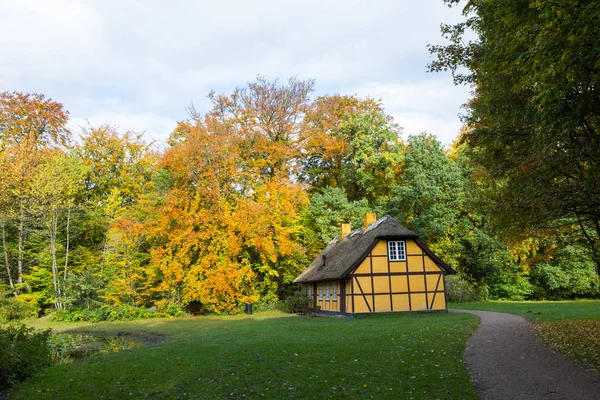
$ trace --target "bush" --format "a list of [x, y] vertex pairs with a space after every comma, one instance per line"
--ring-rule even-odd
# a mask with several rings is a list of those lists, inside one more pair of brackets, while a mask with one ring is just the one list
[[571, 299], [581, 297], [597, 297], [600, 293], [600, 281], [593, 262], [583, 250], [574, 246], [565, 246], [557, 251], [556, 255], [551, 259], [539, 262], [533, 265], [530, 272], [530, 279], [535, 287], [534, 299], [556, 300]]
[[310, 301], [307, 295], [303, 292], [297, 291], [292, 295], [286, 298], [283, 304], [283, 310], [290, 313], [297, 313], [304, 312], [308, 311], [309, 307]]
[[80, 309], [60, 311], [53, 314], [51, 319], [54, 321], [73, 322], [86, 321], [90, 322], [113, 321], [156, 318], [179, 317], [185, 315], [181, 308], [174, 306], [170, 306], [165, 309], [159, 309], [136, 307], [125, 305], [119, 306], [104, 306], [95, 310], [84, 310]]
[[448, 301], [457, 302], [464, 302], [481, 300], [481, 291], [477, 289], [476, 285], [467, 281], [461, 277], [456, 275], [446, 276], [445, 280], [446, 292], [448, 297]]
[[43, 367], [51, 365], [51, 353], [48, 341], [50, 334], [50, 330], [37, 331], [24, 325], [18, 326], [6, 326], [0, 328], [0, 390], [4, 390], [21, 381], [32, 376]]
[[253, 312], [265, 312], [270, 311], [281, 310], [283, 306], [283, 302], [279, 300], [275, 299], [276, 300], [270, 299], [272, 300], [260, 300], [257, 302], [253, 304]]
[[15, 298], [0, 296], [0, 323], [5, 323], [11, 321], [16, 321], [25, 319], [37, 316], [38, 311], [36, 305], [29, 304], [22, 302]]
[[522, 301], [527, 299], [534, 293], [534, 287], [525, 276], [515, 276], [504, 282], [498, 283], [492, 288], [490, 297], [495, 300]]

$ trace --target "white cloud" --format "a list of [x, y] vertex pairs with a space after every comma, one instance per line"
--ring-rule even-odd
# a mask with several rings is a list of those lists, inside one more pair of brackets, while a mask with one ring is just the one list
[[392, 114], [394, 118], [403, 128], [403, 139], [405, 140], [411, 135], [426, 132], [434, 135], [445, 145], [449, 145], [456, 139], [462, 124], [457, 118], [452, 119], [435, 116], [425, 113], [401, 112]]
[[97, 127], [103, 124], [108, 124], [114, 127], [120, 132], [131, 131], [139, 133], [144, 133], [145, 140], [148, 142], [154, 141], [160, 143], [165, 141], [169, 135], [176, 127], [177, 121], [162, 117], [151, 113], [133, 114], [112, 113], [92, 115], [87, 118], [74, 118], [70, 120], [69, 126], [74, 134], [80, 133], [82, 129], [90, 126]]
[[[405, 111], [427, 114], [433, 111], [425, 105], [430, 102], [449, 108], [452, 96], [460, 97], [459, 103], [466, 100], [464, 93], [446, 90], [437, 93], [435, 86], [442, 82], [424, 74], [428, 56], [426, 43], [440, 43], [439, 24], [456, 22], [460, 17], [460, 9], [448, 9], [441, 0], [420, 1], [308, 0], [301, 2], [284, 2], [271, 0], [212, 2], [185, 1], [59, 0], [5, 0], [0, 3], [0, 47], [3, 53], [0, 68], [0, 87], [4, 90], [18, 90], [43, 93], [65, 104], [75, 119], [124, 116], [118, 120], [123, 129], [137, 129], [138, 125], [153, 133], [142, 120], [159, 124], [187, 117], [185, 107], [193, 101], [201, 112], [210, 107], [205, 95], [212, 89], [227, 92], [261, 74], [270, 79], [296, 76], [301, 79], [316, 78], [318, 92], [353, 93], [354, 88], [366, 88], [372, 95], [382, 97], [386, 106], [393, 114]], [[416, 108], [404, 108], [402, 96], [388, 88], [410, 94]], [[412, 89], [410, 83], [435, 80], [426, 92], [431, 98], [427, 101], [419, 83]], [[448, 119], [446, 114], [435, 115], [428, 117], [431, 121]], [[133, 122], [137, 127], [124, 126]]]
[[461, 107], [468, 97], [470, 88], [463, 86], [454, 86], [450, 78], [436, 77], [429, 80], [417, 82], [403, 82], [386, 84], [375, 81], [356, 88], [352, 91], [362, 97], [368, 96], [377, 99], [381, 99], [387, 113], [393, 116], [404, 129], [404, 134], [412, 134], [426, 131], [435, 135], [445, 144], [451, 143], [456, 137], [461, 126], [458, 115], [464, 112]]

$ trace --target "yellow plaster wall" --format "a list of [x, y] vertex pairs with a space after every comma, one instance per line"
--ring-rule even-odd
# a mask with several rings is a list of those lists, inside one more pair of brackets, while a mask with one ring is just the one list
[[[443, 288], [443, 283], [442, 274], [437, 274], [433, 275], [426, 275], [426, 281], [428, 290], [431, 291], [436, 290], [436, 286], [438, 290], [442, 290], [440, 289]], [[439, 287], [438, 284], [438, 280], [439, 282]]]
[[406, 246], [407, 254], [410, 255], [421, 255], [423, 252], [419, 246], [412, 240], [406, 240]]
[[392, 286], [392, 291], [395, 292], [407, 292], [408, 290], [408, 278], [405, 274], [404, 276], [391, 276]]
[[422, 310], [427, 310], [426, 294], [414, 294], [414, 293], [410, 295], [411, 297], [411, 306], [413, 311]]
[[425, 256], [425, 270], [427, 271], [436, 272], [440, 272], [443, 270], [433, 262], [429, 256]]
[[392, 297], [393, 306], [393, 310], [396, 311], [410, 311], [409, 304], [409, 295], [407, 294], [394, 294]]
[[389, 276], [374, 276], [373, 279], [374, 293], [390, 293]]
[[444, 291], [445, 293], [445, 279], [443, 275], [442, 276], [442, 280], [441, 278], [440, 284], [438, 288], [438, 291]]
[[352, 300], [353, 296], [349, 295], [346, 295], [346, 303], [345, 301], [346, 307], [346, 312], [349, 313], [353, 313], [353, 307]]
[[388, 312], [392, 311], [391, 306], [391, 302], [389, 293], [384, 295], [375, 295], [375, 308], [377, 312]]
[[[432, 310], [442, 310], [446, 309], [445, 293], [441, 292], [437, 292], [433, 301], [433, 305]], [[430, 298], [430, 302], [432, 301]]]
[[372, 305], [372, 296], [367, 296], [357, 295], [359, 296], [354, 296], [355, 313], [364, 313], [373, 312], [369, 310], [373, 310]]
[[395, 273], [405, 273], [407, 270], [407, 266], [406, 262], [402, 261], [398, 262], [390, 262], [390, 272]]
[[356, 293], [373, 293], [373, 292], [371, 284], [371, 278], [370, 276], [368, 277], [355, 277], [354, 287]]
[[370, 264], [370, 259], [371, 258], [367, 257], [365, 259], [354, 272], [356, 274], [369, 274], [371, 273]]
[[372, 263], [373, 273], [387, 273], [388, 271], [388, 261], [387, 257], [373, 257], [372, 259]]
[[421, 256], [408, 256], [408, 271], [411, 272], [423, 272], [423, 257]]
[[409, 277], [410, 289], [411, 292], [421, 292], [425, 291], [425, 280], [424, 275], [410, 275]]
[[387, 256], [387, 242], [384, 240], [380, 240], [375, 246], [371, 252], [372, 255], [376, 255]]

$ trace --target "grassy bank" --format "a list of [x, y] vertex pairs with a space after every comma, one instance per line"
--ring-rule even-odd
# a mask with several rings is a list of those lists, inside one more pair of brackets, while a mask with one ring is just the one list
[[95, 399], [144, 398], [167, 399], [246, 398], [466, 398], [478, 398], [461, 361], [465, 343], [478, 324], [477, 317], [464, 314], [415, 314], [385, 315], [351, 318], [315, 318], [272, 313], [251, 316], [186, 318], [91, 324], [65, 324], [42, 322], [45, 327], [68, 331], [158, 335], [164, 337], [164, 342], [50, 368], [22, 384], [12, 396], [16, 399]]
[[600, 373], [600, 301], [586, 300], [588, 301], [532, 302], [488, 302], [466, 303], [453, 303], [449, 307], [479, 310], [505, 312], [521, 315], [526, 318], [535, 330], [539, 340], [552, 349], [563, 354], [585, 367], [594, 369]]

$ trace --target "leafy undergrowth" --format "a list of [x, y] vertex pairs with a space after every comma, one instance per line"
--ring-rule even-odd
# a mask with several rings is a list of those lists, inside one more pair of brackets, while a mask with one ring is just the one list
[[[462, 357], [465, 343], [478, 324], [476, 316], [464, 314], [403, 314], [348, 318], [316, 318], [269, 313], [247, 317], [226, 317], [166, 319], [93, 324], [68, 325], [68, 329], [88, 332], [149, 334], [167, 337], [164, 342], [50, 368], [22, 384], [12, 396], [16, 399], [106, 399], [135, 398], [164, 399], [245, 398], [408, 398], [430, 399], [435, 398], [478, 398], [463, 364]], [[62, 324], [44, 321], [57, 331]]]
[[579, 321], [567, 320], [561, 321], [539, 321], [532, 324], [541, 342], [548, 346], [548, 347], [565, 355], [581, 365], [592, 368], [600, 373], [600, 320], [581, 320]]
[[521, 315], [526, 318], [534, 329], [540, 341], [550, 348], [568, 357], [575, 362], [587, 368], [591, 368], [600, 373], [600, 301], [587, 300], [585, 301], [534, 302], [493, 302], [459, 303], [451, 304], [451, 308], [457, 308], [504, 312]]

